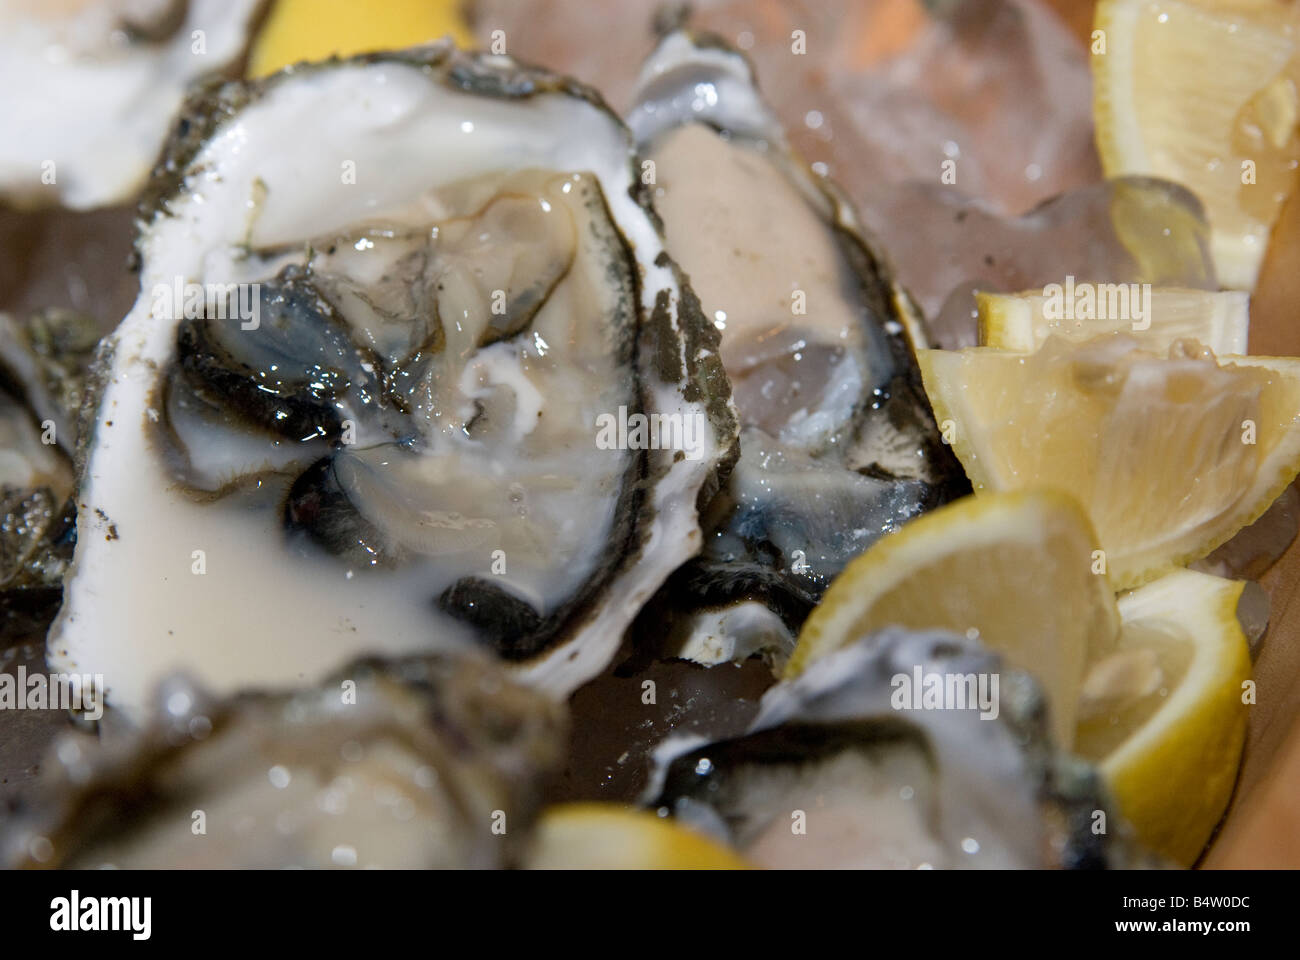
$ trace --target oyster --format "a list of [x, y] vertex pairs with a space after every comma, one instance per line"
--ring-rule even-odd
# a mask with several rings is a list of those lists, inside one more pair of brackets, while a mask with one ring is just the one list
[[91, 3], [44, 3], [31, 0], [0, 0], [0, 85], [22, 94], [0, 98], [0, 198], [22, 206], [60, 204], [82, 210], [127, 200], [142, 187], [160, 151], [190, 82], [201, 76], [230, 68], [241, 57], [264, 0], [97, 0]]
[[53, 311], [36, 315], [23, 324], [0, 312], [0, 640], [14, 641], [42, 634], [59, 608], [62, 581], [75, 544], [74, 459], [78, 412], [98, 337], [91, 320], [75, 313]]
[[709, 663], [767, 648], [788, 652], [793, 632], [847, 560], [910, 518], [966, 489], [965, 477], [938, 435], [908, 338], [920, 336], [916, 317], [848, 206], [829, 182], [811, 172], [793, 155], [780, 126], [759, 95], [748, 62], [713, 38], [698, 39], [679, 29], [666, 34], [643, 69], [637, 101], [626, 118], [645, 156], [668, 243], [721, 334], [720, 356], [731, 380], [741, 428], [740, 457], [725, 491], [706, 512], [706, 542], [700, 557], [675, 576], [661, 606], [704, 605], [698, 616], [677, 620], [677, 654]]
[[74, 512], [68, 500], [73, 488], [72, 465], [53, 443], [42, 442], [49, 434], [32, 421], [29, 410], [14, 396], [0, 388], [0, 641], [15, 641], [42, 631], [54, 616], [61, 597], [61, 581], [75, 541]]
[[540, 802], [540, 788], [561, 759], [565, 735], [564, 712], [548, 698], [514, 684], [483, 659], [429, 657], [386, 663], [362, 660], [317, 687], [283, 695], [253, 694], [218, 702], [181, 677], [164, 682], [146, 730], [103, 744], [73, 733], [55, 743], [53, 757], [35, 790], [8, 823], [0, 848], [4, 863], [13, 867], [278, 868], [343, 866], [413, 868], [510, 866], [519, 861]]
[[0, 313], [0, 378], [7, 381], [13, 394], [19, 396], [38, 422], [50, 425], [53, 440], [68, 457], [75, 454], [88, 384], [101, 338], [95, 319], [76, 310], [48, 309], [34, 313], [22, 322], [9, 313]]
[[[1127, 866], [1148, 862], [1131, 847], [1125, 826], [1109, 811], [1095, 770], [1055, 750], [1048, 737], [1044, 696], [1029, 675], [1003, 667], [998, 657], [973, 642], [945, 632], [911, 633], [892, 628], [865, 638], [813, 664], [803, 676], [770, 689], [746, 735], [703, 745], [697, 739], [675, 738], [661, 743], [647, 802], [734, 845], [752, 862], [769, 867], [1014, 868]], [[937, 675], [945, 688], [965, 690], [968, 701], [932, 704], [920, 698], [921, 686]], [[915, 695], [902, 693], [919, 677]]]
[[114, 354], [99, 402], [80, 490], [77, 553], [48, 646], [51, 667], [105, 674], [109, 705], [137, 709], [160, 676], [182, 667], [215, 692], [310, 682], [363, 652], [388, 655], [487, 646], [544, 688], [563, 695], [601, 670], [617, 648], [627, 624], [673, 569], [700, 548], [697, 503], [712, 495], [733, 452], [735, 423], [714, 329], [667, 256], [639, 184], [630, 137], [593, 91], [508, 60], [437, 46], [287, 70], [255, 85], [228, 85], [192, 103], [142, 213], [140, 298], [107, 344]]

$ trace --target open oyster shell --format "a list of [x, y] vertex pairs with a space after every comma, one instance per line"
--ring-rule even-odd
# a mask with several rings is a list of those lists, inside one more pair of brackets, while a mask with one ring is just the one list
[[227, 70], [242, 56], [264, 0], [98, 0], [92, 3], [51, 3], [40, 0], [1, 0], [0, 5], [0, 83], [9, 91], [22, 91], [0, 101], [0, 197], [21, 206], [60, 204], [82, 210], [126, 201], [140, 190], [159, 154], [190, 82], [202, 76]]
[[[912, 340], [921, 336], [916, 316], [844, 199], [828, 181], [810, 171], [793, 152], [780, 125], [762, 100], [747, 60], [719, 40], [676, 29], [666, 34], [643, 68], [637, 99], [626, 118], [653, 173], [654, 199], [669, 245], [721, 334], [720, 356], [732, 382], [741, 428], [741, 454], [727, 487], [706, 512], [706, 542], [700, 557], [675, 576], [662, 604], [669, 610], [695, 606], [695, 615], [676, 619], [675, 653], [707, 664], [746, 656], [758, 649], [773, 648], [778, 659], [791, 647], [793, 634], [827, 585], [848, 560], [908, 519], [968, 488], [961, 470], [940, 438], [914, 362]], [[663, 609], [646, 616], [661, 622]]]
[[483, 868], [515, 865], [522, 857], [545, 779], [560, 764], [566, 733], [563, 709], [547, 697], [516, 685], [483, 658], [428, 657], [392, 662], [360, 661], [315, 687], [281, 695], [250, 694], [218, 702], [188, 681], [175, 677], [162, 684], [145, 730], [100, 744], [85, 735], [68, 735], [58, 741], [37, 789], [5, 826], [0, 854], [10, 867], [275, 868], [296, 867]]
[[[863, 639], [815, 663], [793, 682], [778, 684], [765, 694], [759, 713], [744, 736], [713, 743], [684, 738], [666, 740], [656, 752], [656, 767], [645, 801], [734, 845], [747, 858], [763, 866], [914, 868], [1084, 868], [1149, 865], [1151, 859], [1132, 847], [1125, 826], [1109, 807], [1095, 770], [1057, 751], [1049, 738], [1043, 693], [1029, 675], [1005, 668], [998, 657], [975, 643], [945, 632], [907, 632], [893, 627]], [[931, 676], [969, 698], [962, 703], [931, 702], [922, 693]]]
[[593, 91], [507, 59], [434, 47], [285, 70], [264, 82], [211, 89], [191, 104], [142, 209], [140, 298], [116, 332], [80, 489], [77, 553], [47, 650], [53, 668], [104, 674], [110, 704], [135, 710], [161, 675], [182, 667], [217, 693], [310, 681], [361, 653], [401, 654], [487, 645], [545, 689], [564, 694], [605, 667], [631, 618], [673, 569], [700, 548], [697, 504], [710, 498], [733, 454], [735, 423], [714, 330], [668, 256], [641, 189], [630, 137]]

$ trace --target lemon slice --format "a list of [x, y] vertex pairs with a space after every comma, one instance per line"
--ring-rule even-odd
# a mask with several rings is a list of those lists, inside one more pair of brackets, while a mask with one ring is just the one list
[[1273, 0], [1103, 0], [1097, 5], [1093, 45], [1094, 117], [1097, 145], [1106, 176], [1151, 175], [1179, 182], [1193, 191], [1204, 203], [1212, 231], [1211, 248], [1221, 283], [1230, 288], [1253, 288], [1271, 231], [1287, 194], [1293, 189], [1300, 149], [1296, 128], [1300, 99], [1297, 95], [1297, 14], [1294, 8]]
[[1248, 645], [1235, 613], [1244, 583], [1181, 569], [1120, 598], [1118, 604], [1123, 626], [1118, 649], [1091, 668], [1084, 683], [1075, 748], [1080, 755], [1097, 763], [1115, 798], [1119, 811], [1134, 827], [1144, 845], [1183, 865], [1190, 865], [1200, 853], [1227, 807], [1234, 785], [1245, 736], [1247, 713], [1242, 686], [1251, 677]]
[[473, 46], [473, 37], [461, 14], [459, 0], [386, 0], [380, 3], [362, 3], [355, 0], [276, 0], [251, 50], [247, 73], [250, 78], [261, 77], [296, 62], [410, 47], [449, 36], [463, 47]]
[[1202, 557], [1262, 514], [1300, 471], [1300, 359], [1237, 357], [1222, 361], [1186, 349], [1185, 340], [1165, 358], [1146, 351], [1131, 336], [1111, 335], [1075, 345], [1053, 336], [1036, 354], [1026, 355], [988, 348], [919, 351], [918, 360], [937, 420], [977, 491], [1002, 491], [1048, 487], [1071, 493], [1085, 508], [1100, 539], [1111, 579], [1118, 590], [1141, 584], [1168, 568]]
[[640, 810], [604, 803], [574, 803], [555, 806], [543, 812], [535, 829], [533, 850], [528, 863], [529, 869], [745, 869], [749, 866], [729, 849], [674, 822]]
[[1020, 352], [1034, 352], [1053, 334], [1078, 342], [1108, 333], [1131, 332], [1146, 348], [1164, 353], [1179, 339], [1192, 338], [1209, 347], [1215, 355], [1246, 354], [1249, 323], [1249, 294], [1237, 291], [1215, 292], [1174, 287], [1151, 289], [1148, 303], [1138, 284], [1092, 284], [1082, 288], [1091, 300], [1081, 298], [1079, 288], [1006, 294], [977, 292], [980, 345]]
[[982, 497], [968, 497], [912, 521], [851, 562], [833, 582], [804, 625], [784, 676], [797, 676], [812, 661], [882, 627], [896, 625], [912, 629], [940, 628], [979, 638], [1015, 666], [1031, 671], [1045, 688], [1051, 709], [1052, 728], [1059, 743], [1069, 747], [1075, 731], [1074, 713], [1085, 662], [1112, 649], [1118, 629], [1118, 617], [1108, 577], [1094, 573], [1095, 537], [1081, 508], [1066, 496], [1049, 492], [1026, 492]]

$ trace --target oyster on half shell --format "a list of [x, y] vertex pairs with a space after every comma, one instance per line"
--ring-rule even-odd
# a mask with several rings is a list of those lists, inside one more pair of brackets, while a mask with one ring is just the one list
[[780, 660], [809, 609], [847, 561], [915, 515], [969, 488], [959, 466], [940, 439], [911, 348], [921, 335], [915, 314], [839, 191], [795, 156], [778, 121], [761, 99], [749, 62], [718, 40], [676, 29], [666, 34], [643, 68], [636, 102], [626, 117], [653, 174], [655, 208], [663, 219], [668, 244], [721, 335], [720, 356], [732, 383], [741, 429], [740, 456], [728, 486], [707, 511], [703, 553], [676, 576], [649, 618], [657, 623], [678, 610], [672, 653], [711, 664], [767, 648]]
[[173, 676], [159, 687], [145, 728], [101, 743], [82, 733], [57, 740], [36, 788], [0, 832], [0, 862], [9, 867], [128, 868], [487, 868], [519, 863], [548, 778], [562, 759], [566, 728], [563, 708], [548, 697], [517, 685], [483, 657], [434, 657], [353, 663], [317, 687], [281, 694], [250, 693], [218, 701], [189, 681]]
[[734, 448], [734, 416], [713, 330], [669, 259], [639, 184], [631, 138], [594, 92], [506, 59], [438, 46], [289, 69], [260, 83], [208, 90], [190, 106], [142, 211], [140, 297], [113, 337], [79, 494], [78, 544], [62, 611], [47, 640], [52, 667], [104, 675], [109, 705], [137, 709], [160, 677], [182, 668], [216, 693], [310, 682], [361, 653], [392, 655], [486, 646], [550, 692], [565, 694], [603, 668], [641, 605], [700, 544], [697, 504], [712, 495]]
[[[779, 683], [765, 694], [758, 714], [744, 735], [708, 744], [697, 738], [671, 738], [659, 746], [647, 803], [729, 843], [755, 864], [768, 867], [917, 868], [1086, 868], [1154, 865], [1153, 859], [1136, 848], [1109, 803], [1096, 770], [1056, 749], [1047, 731], [1045, 698], [1036, 682], [973, 641], [941, 631], [909, 632], [891, 627], [860, 640], [814, 663], [794, 681]], [[934, 677], [952, 701], [921, 695]]]

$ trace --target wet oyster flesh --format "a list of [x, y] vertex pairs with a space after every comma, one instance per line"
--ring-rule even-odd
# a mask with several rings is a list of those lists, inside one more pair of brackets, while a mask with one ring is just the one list
[[791, 645], [793, 632], [842, 566], [877, 539], [964, 488], [964, 476], [940, 439], [917, 373], [908, 333], [918, 331], [904, 297], [866, 240], [852, 212], [828, 182], [807, 170], [792, 153], [780, 126], [761, 99], [745, 58], [716, 41], [677, 30], [666, 35], [643, 68], [638, 98], [626, 119], [646, 158], [668, 243], [721, 334], [721, 358], [732, 383], [741, 426], [741, 454], [726, 490], [708, 509], [703, 554], [674, 578], [665, 606], [704, 606], [695, 616], [678, 621], [677, 653], [708, 664], [775, 647], [778, 659]]
[[181, 677], [163, 683], [144, 730], [108, 744], [71, 734], [56, 742], [49, 767], [4, 832], [3, 862], [10, 867], [125, 868], [284, 868], [289, 867], [484, 868], [516, 865], [522, 857], [544, 783], [561, 759], [565, 732], [563, 710], [546, 697], [518, 686], [483, 659], [430, 657], [385, 664], [366, 660], [349, 666], [319, 686], [281, 695], [251, 694], [220, 702]]
[[[1095, 770], [1055, 749], [1047, 732], [1045, 702], [1039, 686], [1026, 674], [1005, 668], [998, 657], [970, 640], [942, 632], [908, 632], [890, 627], [819, 660], [793, 682], [779, 684], [767, 692], [757, 716], [744, 736], [706, 744], [695, 738], [670, 739], [660, 746], [646, 803], [729, 842], [759, 866], [776, 867], [929, 868], [1073, 868], [1146, 864], [1145, 856], [1134, 851], [1121, 821], [1112, 814]], [[918, 676], [967, 692], [965, 702], [932, 705], [899, 693]]]
[[696, 503], [712, 492], [734, 443], [734, 423], [714, 330], [675, 271], [640, 195], [627, 133], [593, 93], [509, 61], [437, 47], [289, 70], [252, 87], [230, 85], [198, 101], [162, 169], [172, 183], [141, 232], [141, 297], [111, 339], [112, 368], [99, 401], [80, 496], [79, 539], [65, 604], [47, 642], [52, 666], [105, 675], [109, 704], [137, 709], [160, 676], [182, 667], [220, 695], [250, 684], [275, 686], [310, 681], [360, 653], [395, 654], [487, 646], [545, 688], [564, 694], [605, 666], [630, 619], [665, 577], [700, 546]]

